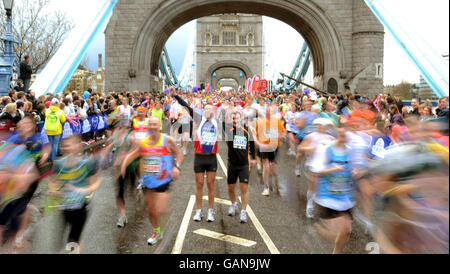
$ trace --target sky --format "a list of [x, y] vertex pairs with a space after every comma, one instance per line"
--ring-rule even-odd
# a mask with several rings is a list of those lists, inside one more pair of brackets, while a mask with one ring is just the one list
[[[402, 25], [409, 26], [408, 30], [421, 37], [438, 54], [449, 53], [449, 0], [378, 0], [391, 12]], [[300, 51], [303, 41], [299, 33], [284, 23], [272, 18], [264, 17], [263, 19], [266, 47], [265, 66], [275, 67], [281, 72], [290, 73]], [[385, 71], [384, 77], [385, 85], [397, 84], [404, 80], [415, 83], [419, 82], [419, 72], [390, 34], [386, 31], [385, 40], [384, 67]], [[188, 38], [194, 22], [190, 22], [173, 33], [166, 44], [172, 64], [175, 68], [176, 73], [180, 72], [186, 52]], [[97, 2], [98, 0], [50, 0], [49, 8], [65, 12], [75, 23], [82, 21], [88, 12], [92, 12], [85, 6], [91, 6], [93, 1]], [[100, 52], [104, 55], [104, 35], [102, 31], [93, 41], [88, 50], [89, 69], [97, 70], [97, 57]], [[312, 79], [310, 73], [308, 77]]]

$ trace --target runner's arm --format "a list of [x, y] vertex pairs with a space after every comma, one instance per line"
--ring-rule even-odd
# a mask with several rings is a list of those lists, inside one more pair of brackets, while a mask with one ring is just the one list
[[135, 146], [134, 149], [129, 152], [126, 156], [121, 166], [121, 175], [125, 177], [126, 169], [134, 160], [138, 158], [140, 153], [140, 149], [139, 146]]
[[180, 148], [177, 145], [175, 141], [172, 137], [168, 136], [166, 138], [166, 143], [168, 151], [173, 155], [175, 159], [175, 163], [180, 166], [181, 166], [184, 157], [182, 152]]

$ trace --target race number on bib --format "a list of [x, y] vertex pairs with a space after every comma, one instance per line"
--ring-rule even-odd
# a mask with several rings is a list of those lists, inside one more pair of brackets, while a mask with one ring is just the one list
[[209, 132], [205, 131], [203, 132], [202, 133], [202, 142], [200, 142], [204, 145], [207, 145], [214, 144], [216, 140], [216, 136], [215, 132]]
[[350, 192], [350, 188], [348, 182], [348, 178], [344, 177], [330, 177], [329, 179], [328, 188], [329, 192], [333, 194], [344, 194]]
[[234, 149], [246, 149], [247, 147], [247, 138], [244, 136], [235, 135], [234, 138], [233, 145]]
[[153, 176], [159, 176], [161, 172], [161, 161], [159, 157], [148, 157], [150, 158], [146, 158], [142, 161], [144, 161], [143, 169], [146, 175]]

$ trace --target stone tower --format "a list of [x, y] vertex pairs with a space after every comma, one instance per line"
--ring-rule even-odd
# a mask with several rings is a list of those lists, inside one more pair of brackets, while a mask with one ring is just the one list
[[224, 84], [237, 90], [239, 86], [244, 86], [246, 79], [256, 75], [261, 75], [263, 71], [263, 56], [264, 54], [262, 17], [257, 15], [243, 14], [223, 14], [205, 17], [197, 20], [196, 70], [196, 84], [205, 84], [210, 83], [215, 89], [220, 83], [223, 88]]

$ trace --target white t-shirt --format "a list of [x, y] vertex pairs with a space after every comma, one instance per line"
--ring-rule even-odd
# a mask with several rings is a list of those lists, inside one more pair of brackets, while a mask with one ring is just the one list
[[307, 159], [306, 163], [307, 167], [309, 167], [312, 172], [320, 172], [320, 170], [323, 170], [323, 167], [317, 166], [314, 164], [321, 161], [319, 160], [326, 156], [325, 155], [326, 147], [330, 145], [331, 143], [335, 141], [335, 139], [333, 136], [323, 133], [314, 132], [310, 134], [305, 138], [312, 141], [310, 146], [315, 146], [318, 148], [311, 154], [313, 155], [307, 155]]
[[286, 125], [286, 129], [287, 131], [297, 133], [298, 129], [296, 125], [295, 126], [295, 121], [298, 119], [300, 119], [300, 112], [295, 112], [290, 111], [286, 112], [285, 118], [287, 122]]

